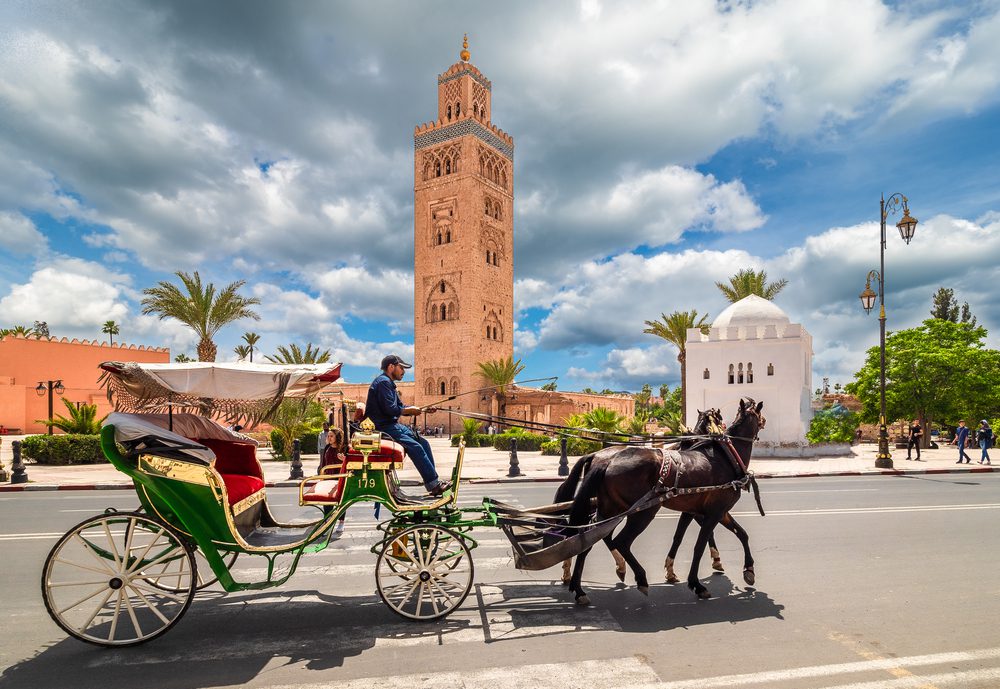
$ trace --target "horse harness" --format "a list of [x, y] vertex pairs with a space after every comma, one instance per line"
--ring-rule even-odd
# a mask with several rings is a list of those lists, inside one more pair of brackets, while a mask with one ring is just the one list
[[760, 500], [759, 491], [753, 472], [748, 470], [744, 461], [736, 450], [728, 436], [722, 435], [715, 438], [725, 450], [726, 454], [737, 473], [737, 479], [718, 485], [681, 488], [679, 484], [682, 466], [679, 460], [680, 451], [661, 449], [662, 459], [657, 485], [649, 492], [662, 501], [682, 495], [698, 494], [727, 489], [752, 491], [760, 513], [764, 517], [764, 511]]

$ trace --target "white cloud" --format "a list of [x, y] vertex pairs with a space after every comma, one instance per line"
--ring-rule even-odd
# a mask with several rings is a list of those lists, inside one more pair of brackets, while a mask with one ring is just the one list
[[53, 336], [72, 336], [94, 338], [100, 336], [100, 326], [107, 320], [123, 321], [129, 312], [122, 294], [121, 283], [127, 280], [123, 276], [112, 274], [99, 265], [76, 259], [60, 259], [35, 271], [27, 283], [16, 285], [0, 301], [0, 322], [31, 325], [35, 321], [46, 321]]
[[41, 254], [46, 252], [48, 248], [47, 238], [38, 230], [30, 219], [18, 213], [0, 212], [0, 247], [18, 255]]

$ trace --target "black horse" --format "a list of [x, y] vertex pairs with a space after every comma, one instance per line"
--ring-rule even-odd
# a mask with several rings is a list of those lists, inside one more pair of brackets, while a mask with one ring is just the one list
[[[571, 494], [582, 474], [584, 462], [590, 466], [574, 498], [569, 523], [574, 526], [587, 524], [592, 514], [592, 499], [596, 497], [598, 520], [627, 512], [659, 484], [663, 456], [659, 449], [624, 446], [606, 448], [590, 456], [581, 458], [560, 489], [562, 495]], [[622, 555], [634, 573], [639, 591], [648, 593], [648, 583], [645, 571], [631, 552], [631, 545], [652, 521], [661, 504], [678, 511], [700, 516], [702, 520], [687, 583], [700, 599], [711, 595], [698, 579], [698, 566], [714, 527], [724, 520], [741, 495], [739, 491], [728, 487], [696, 493], [683, 493], [628, 515], [624, 527], [607, 544]], [[682, 489], [728, 485], [743, 477], [722, 443], [712, 441], [678, 452], [674, 469], [679, 475], [671, 475], [669, 485]], [[765, 422], [761, 412], [763, 405], [748, 398], [740, 401], [739, 410], [728, 434], [733, 448], [745, 466], [749, 465], [753, 442]], [[578, 604], [588, 604], [589, 600], [580, 583], [588, 550], [578, 556], [570, 585]], [[752, 573], [753, 562], [746, 543], [746, 568]]]
[[[690, 432], [691, 437], [669, 445], [668, 449], [688, 450], [712, 440], [710, 436], [714, 434], [721, 434], [723, 428], [721, 411], [715, 407], [706, 411], [698, 410], [697, 422]], [[569, 477], [558, 489], [554, 498], [555, 503], [570, 501], [574, 496], [579, 478], [590, 470], [595, 453], [591, 453], [578, 461]], [[666, 578], [669, 583], [677, 583], [678, 579], [673, 574], [673, 562], [685, 532], [693, 516], [684, 514], [675, 532], [673, 542], [665, 564]], [[626, 559], [613, 547], [611, 534], [603, 539], [614, 559], [619, 580], [624, 582], [626, 573]], [[712, 533], [708, 544], [713, 570], [723, 572], [724, 568], [721, 562], [721, 557]], [[572, 558], [563, 561], [562, 583], [568, 585], [572, 577]]]

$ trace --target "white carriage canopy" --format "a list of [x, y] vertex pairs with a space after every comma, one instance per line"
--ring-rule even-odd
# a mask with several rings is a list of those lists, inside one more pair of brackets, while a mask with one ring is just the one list
[[310, 399], [326, 386], [339, 379], [342, 364], [304, 364], [282, 365], [275, 364], [198, 362], [160, 364], [110, 361], [99, 365], [103, 372], [99, 381], [117, 411], [140, 413], [173, 413], [182, 412], [221, 417], [227, 422], [253, 426], [269, 417], [284, 398]]

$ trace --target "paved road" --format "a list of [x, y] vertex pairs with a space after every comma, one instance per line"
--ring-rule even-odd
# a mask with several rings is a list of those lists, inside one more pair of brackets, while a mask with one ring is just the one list
[[[514, 570], [500, 532], [482, 531], [482, 546], [475, 551], [476, 585], [462, 609], [438, 624], [412, 624], [395, 617], [374, 595], [371, 510], [357, 507], [345, 537], [328, 550], [304, 561], [304, 569], [280, 589], [239, 594], [204, 591], [181, 622], [162, 638], [134, 649], [102, 650], [67, 638], [45, 615], [37, 587], [42, 560], [58, 534], [107, 505], [126, 509], [135, 503], [125, 492], [0, 494], [0, 620], [0, 688], [237, 687], [484, 687], [818, 687], [1000, 687], [1000, 583], [996, 574], [1000, 566], [1000, 476], [990, 475], [776, 479], [762, 483], [767, 518], [758, 517], [745, 497], [738, 516], [751, 534], [757, 565], [757, 587], [745, 587], [739, 575], [739, 544], [726, 533], [719, 538], [729, 574], [702, 574], [715, 598], [701, 603], [682, 585], [661, 584], [660, 564], [675, 518], [664, 511], [639, 541], [637, 552], [655, 582], [647, 599], [632, 586], [617, 586], [609, 555], [599, 546], [587, 565], [592, 606], [578, 609], [564, 589], [554, 583], [556, 569], [533, 573]], [[464, 494], [470, 502], [485, 494], [523, 504], [547, 503], [553, 485], [507, 485], [476, 486]], [[278, 489], [268, 493], [283, 517], [295, 513], [293, 491]], [[687, 546], [678, 560], [688, 563]]]

